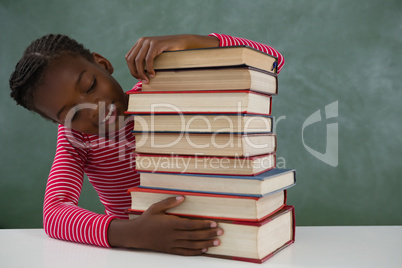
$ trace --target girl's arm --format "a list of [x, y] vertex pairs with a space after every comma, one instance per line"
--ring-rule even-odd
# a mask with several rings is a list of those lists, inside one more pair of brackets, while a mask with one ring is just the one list
[[107, 236], [107, 230], [110, 222], [114, 217], [104, 215], [100, 215], [78, 207], [78, 202], [82, 187], [84, 175], [84, 164], [86, 160], [86, 153], [84, 149], [71, 145], [71, 140], [79, 143], [82, 137], [78, 134], [59, 124], [56, 154], [49, 176], [46, 188], [43, 212], [43, 224], [45, 232], [51, 237], [59, 239], [101, 246], [105, 247], [109, 247]]
[[[188, 49], [212, 47], [225, 46], [247, 45], [263, 52], [278, 57], [278, 72], [279, 74], [284, 64], [284, 58], [279, 52], [270, 46], [246, 39], [222, 34], [213, 33], [207, 36], [197, 35], [176, 35], [166, 36], [144, 37], [139, 39], [126, 55], [126, 60], [131, 73], [134, 77], [145, 83], [149, 82], [148, 74], [152, 78], [155, 74], [153, 67], [153, 62], [156, 56], [160, 54], [164, 51]], [[141, 87], [141, 83], [138, 83], [133, 90], [139, 90]], [[145, 69], [149, 71], [147, 76]]]
[[270, 46], [260, 43], [246, 39], [222, 34], [213, 33], [208, 36], [214, 36], [219, 39], [220, 43], [219, 42], [219, 46], [223, 47], [224, 46], [230, 46], [247, 45], [263, 52], [274, 56], [278, 58], [278, 64], [277, 73], [279, 74], [284, 64], [285, 63], [284, 58], [277, 50]]
[[[185, 199], [181, 197], [167, 199], [155, 204], [139, 218], [134, 220], [122, 219], [122, 217], [102, 215], [94, 213], [77, 206], [82, 187], [84, 171], [84, 167], [87, 162], [87, 152], [84, 141], [88, 141], [86, 137], [79, 133], [60, 125], [59, 128], [57, 148], [54, 162], [50, 172], [45, 195], [44, 208], [44, 229], [49, 236], [54, 238], [106, 247], [140, 248], [185, 255], [195, 255], [203, 253], [210, 247], [219, 245], [219, 240], [216, 236], [221, 235], [223, 231], [217, 227], [216, 222], [205, 220], [189, 220], [177, 217], [166, 215], [164, 211], [181, 203]], [[124, 209], [129, 208], [130, 202], [126, 203], [120, 196], [116, 196], [115, 190], [122, 184], [127, 185], [128, 181], [119, 177], [114, 177], [108, 185], [112, 183], [117, 183], [105, 191], [110, 194], [109, 199], [103, 196], [110, 207], [113, 200], [123, 204]], [[103, 153], [107, 152], [109, 161], [113, 162], [122, 155], [111, 153], [110, 148], [106, 148]], [[118, 209], [122, 214], [122, 208], [114, 206], [109, 208], [109, 214], [113, 209], [116, 214]], [[126, 151], [124, 146], [110, 146], [115, 149], [122, 148]], [[122, 157], [125, 164], [131, 160], [126, 157]], [[92, 152], [92, 157], [90, 161], [94, 161], [93, 155], [100, 152]], [[124, 190], [121, 194], [129, 196]], [[135, 180], [133, 176], [130, 181]]]

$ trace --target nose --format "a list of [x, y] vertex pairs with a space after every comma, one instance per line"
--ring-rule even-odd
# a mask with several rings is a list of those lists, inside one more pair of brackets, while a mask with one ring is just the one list
[[98, 94], [90, 94], [92, 95], [81, 96], [81, 100], [80, 100], [83, 110], [85, 114], [86, 119], [94, 125], [98, 125], [99, 123], [99, 119], [103, 117], [104, 117], [105, 112], [106, 108], [105, 105], [105, 101], [102, 100], [102, 96]]
[[94, 124], [99, 124], [100, 120], [101, 120], [105, 117], [106, 109], [107, 111], [107, 106], [105, 101], [102, 95], [97, 92], [95, 92], [88, 97], [88, 101], [92, 104], [93, 104], [93, 108], [94, 109], [90, 110], [89, 115]]

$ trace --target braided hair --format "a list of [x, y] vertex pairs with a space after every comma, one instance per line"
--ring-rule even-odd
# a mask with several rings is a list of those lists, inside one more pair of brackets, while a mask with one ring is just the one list
[[65, 35], [57, 34], [48, 34], [32, 42], [26, 49], [22, 57], [16, 65], [14, 72], [10, 75], [9, 83], [11, 90], [11, 97], [20, 105], [27, 109], [38, 113], [44, 117], [50, 119], [36, 108], [34, 104], [34, 94], [41, 83], [45, 73], [51, 62], [65, 55], [81, 56], [90, 61], [93, 62], [92, 53], [81, 44]]

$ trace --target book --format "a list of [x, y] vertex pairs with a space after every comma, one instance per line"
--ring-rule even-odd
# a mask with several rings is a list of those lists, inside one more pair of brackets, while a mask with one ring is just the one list
[[276, 151], [276, 135], [272, 133], [248, 134], [220, 134], [198, 133], [156, 133], [138, 132], [132, 131], [136, 139], [136, 153], [163, 154], [186, 155], [224, 156], [240, 157], [244, 157], [272, 153]]
[[[256, 223], [240, 221], [228, 221], [213, 219], [218, 222], [218, 226], [224, 230], [224, 234], [219, 237], [221, 244], [217, 247], [210, 247], [205, 254], [205, 256], [222, 258], [255, 263], [263, 263], [290, 245], [295, 242], [295, 215], [293, 206], [286, 206], [269, 217]], [[134, 212], [129, 212], [129, 219], [137, 219], [142, 213]]]
[[170, 51], [166, 51], [162, 53], [155, 58], [153, 66], [155, 70], [178, 69], [196, 68], [215, 67], [240, 66], [249, 66], [254, 67], [274, 73], [277, 73], [277, 58], [246, 45], [240, 46], [217, 47]]
[[277, 75], [252, 67], [238, 67], [236, 68], [217, 68], [195, 69], [190, 69], [168, 70], [158, 71], [156, 76], [151, 79], [150, 80], [149, 84], [142, 84], [142, 92], [151, 91], [187, 91], [218, 90], [245, 90], [249, 89], [257, 92], [277, 95], [278, 86]]
[[135, 211], [144, 212], [153, 204], [161, 201], [167, 198], [181, 195], [185, 196], [185, 201], [178, 206], [167, 210], [166, 213], [181, 216], [188, 216], [202, 218], [215, 218], [231, 220], [254, 221], [259, 221], [267, 217], [281, 209], [286, 203], [286, 190], [281, 191], [277, 191], [262, 197], [256, 197], [241, 195], [231, 195], [182, 191], [165, 190], [142, 187], [135, 187], [128, 190], [131, 195], [132, 203], [129, 211]]
[[271, 96], [248, 90], [235, 90], [227, 91], [223, 91], [156, 91], [152, 92], [132, 91], [128, 92], [129, 96], [129, 100], [128, 109], [126, 113], [130, 114], [141, 113], [217, 113], [227, 113], [236, 114], [245, 113], [271, 115]]
[[275, 168], [254, 176], [228, 175], [214, 175], [198, 174], [176, 173], [160, 173], [140, 172], [140, 185], [142, 187], [166, 190], [183, 191], [193, 191], [203, 193], [225, 194], [234, 195], [244, 195], [257, 197], [261, 197], [277, 191], [281, 191], [290, 188], [296, 184], [296, 171], [291, 169], [279, 169]]
[[146, 154], [138, 153], [140, 154], [136, 154], [136, 170], [140, 172], [153, 172], [176, 173], [209, 174], [234, 175], [255, 175], [274, 168], [276, 163], [275, 153], [270, 154], [246, 157], [227, 157], [215, 156], [193, 155], [180, 155]]
[[272, 132], [273, 128], [273, 121], [272, 117], [263, 115], [247, 114], [181, 114], [174, 113], [176, 114], [133, 114], [134, 124], [134, 131], [141, 132], [177, 132], [200, 133], [265, 133]]

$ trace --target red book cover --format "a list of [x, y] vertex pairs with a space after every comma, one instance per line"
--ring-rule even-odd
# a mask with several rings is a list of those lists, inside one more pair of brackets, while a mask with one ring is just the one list
[[[292, 218], [291, 226], [292, 230], [291, 239], [287, 241], [282, 245], [272, 252], [260, 259], [239, 257], [237, 256], [232, 256], [213, 254], [205, 253], [205, 256], [212, 257], [241, 261], [255, 263], [263, 263], [281, 251], [295, 242], [295, 231], [296, 227], [294, 206], [286, 205], [280, 210], [273, 214], [269, 217], [257, 222], [238, 221], [234, 220], [233, 221], [218, 219], [214, 219], [210, 218], [211, 220], [215, 220], [219, 223], [226, 223], [242, 225], [257, 226], [262, 226], [272, 221], [278, 217], [290, 211]], [[143, 212], [133, 211], [126, 211], [127, 214], [141, 215]], [[192, 217], [185, 217], [187, 218], [196, 219], [198, 218]]]
[[[154, 193], [159, 194], [174, 195], [181, 196], [179, 195], [188, 196], [195, 196], [212, 197], [232, 199], [249, 199], [257, 201], [260, 199], [266, 197], [258, 197], [246, 195], [240, 195], [226, 194], [214, 193], [196, 192], [186, 191], [172, 190], [158, 189], [138, 186], [133, 188], [128, 189], [127, 191], [130, 195], [133, 192]], [[287, 190], [283, 190], [284, 194], [284, 198], [283, 203], [281, 206], [270, 213], [258, 219], [245, 219], [239, 218], [219, 217], [215, 217], [200, 215], [192, 214], [170, 213], [167, 212], [166, 214], [189, 217], [208, 218], [212, 218], [217, 219], [234, 221], [251, 222], [261, 221], [265, 219], [274, 214], [280, 210], [286, 205], [287, 197]], [[126, 211], [130, 213], [135, 212], [139, 212], [141, 213], [145, 211], [141, 210], [138, 210], [130, 208]]]
[[295, 242], [295, 229], [296, 225], [295, 220], [295, 215], [294, 206], [286, 205], [280, 210], [274, 214], [270, 217], [266, 219], [256, 223], [243, 222], [239, 221], [235, 221], [232, 223], [237, 224], [245, 224], [250, 225], [261, 226], [273, 220], [283, 214], [289, 211], [291, 211], [292, 215], [292, 238], [284, 244], [275, 250], [264, 257], [260, 259], [246, 258], [234, 256], [225, 256], [210, 254], [206, 253], [206, 256], [221, 258], [232, 259], [232, 260], [248, 262], [255, 263], [263, 263], [281, 251]]

